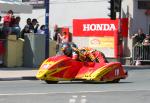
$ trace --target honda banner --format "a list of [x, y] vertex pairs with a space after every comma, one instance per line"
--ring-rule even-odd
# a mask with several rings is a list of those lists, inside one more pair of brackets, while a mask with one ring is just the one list
[[[108, 18], [98, 18], [96, 19], [74, 19], [73, 22], [73, 36], [95, 36], [93, 37], [98, 36], [96, 37], [103, 36], [114, 36], [117, 32], [118, 34], [119, 23], [119, 19], [113, 20], [112, 20]], [[127, 37], [128, 31], [128, 19], [125, 18], [121, 20], [121, 27], [122, 35], [123, 37]]]
[[[112, 20], [108, 18], [97, 18], [95, 19], [74, 19], [73, 22], [73, 36], [76, 37], [89, 37], [89, 39], [87, 39], [90, 47], [98, 48], [102, 48], [106, 49], [107, 48], [114, 49], [114, 57], [116, 57], [117, 58], [122, 56], [122, 51], [123, 47], [121, 42], [119, 42], [121, 36], [121, 38], [126, 38], [128, 35], [128, 19], [126, 18], [121, 19], [120, 26], [119, 25], [119, 19], [113, 20]], [[119, 31], [119, 26], [120, 28], [121, 33], [117, 32]]]

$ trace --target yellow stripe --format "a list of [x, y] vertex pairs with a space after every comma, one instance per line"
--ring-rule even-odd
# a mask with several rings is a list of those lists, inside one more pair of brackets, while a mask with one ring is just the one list
[[[55, 72], [51, 73], [51, 75], [52, 75], [61, 71], [70, 67], [72, 66], [65, 66], [67, 67], [63, 67], [55, 69]], [[49, 71], [50, 71], [50, 70], [49, 69]], [[54, 70], [53, 69], [53, 71], [54, 71]]]

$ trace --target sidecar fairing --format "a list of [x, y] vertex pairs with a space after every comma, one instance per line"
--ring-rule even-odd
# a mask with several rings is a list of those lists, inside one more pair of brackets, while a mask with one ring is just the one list
[[82, 62], [71, 59], [71, 58], [64, 55], [62, 56], [57, 56], [51, 57], [45, 60], [40, 67], [36, 76], [38, 79], [46, 81], [48, 83], [56, 83], [59, 81], [64, 81], [79, 80], [88, 81], [105, 82], [119, 82], [120, 79], [124, 79], [127, 77], [127, 73], [125, 69], [122, 67], [121, 63], [117, 62], [113, 62], [107, 63], [103, 61], [99, 63], [93, 62]]

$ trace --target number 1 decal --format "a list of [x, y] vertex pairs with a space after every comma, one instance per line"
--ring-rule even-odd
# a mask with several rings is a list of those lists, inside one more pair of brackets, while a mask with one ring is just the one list
[[120, 69], [115, 69], [115, 76], [118, 76], [120, 71], [118, 70]]

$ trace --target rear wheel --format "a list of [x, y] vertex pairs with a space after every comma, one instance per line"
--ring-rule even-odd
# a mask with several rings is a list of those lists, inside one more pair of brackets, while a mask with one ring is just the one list
[[54, 81], [46, 80], [44, 81], [48, 84], [57, 84], [58, 82], [59, 81]]
[[111, 81], [106, 82], [109, 83], [119, 83], [120, 79], [115, 79]]
[[114, 79], [116, 80], [110, 81], [113, 83], [119, 83], [120, 79]]

